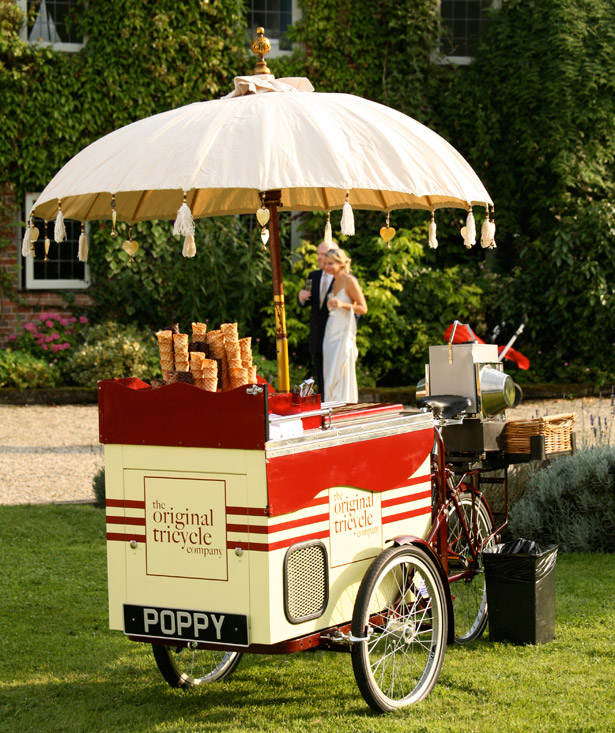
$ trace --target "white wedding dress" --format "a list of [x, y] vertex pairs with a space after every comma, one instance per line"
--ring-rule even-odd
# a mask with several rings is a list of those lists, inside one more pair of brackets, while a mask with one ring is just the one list
[[[356, 374], [357, 349], [356, 344], [356, 319], [352, 309], [342, 308], [332, 308], [329, 312], [324, 336], [323, 345], [324, 396], [326, 401], [340, 401], [348, 403], [358, 403], [358, 392]], [[334, 297], [341, 301], [353, 303], [343, 287]]]

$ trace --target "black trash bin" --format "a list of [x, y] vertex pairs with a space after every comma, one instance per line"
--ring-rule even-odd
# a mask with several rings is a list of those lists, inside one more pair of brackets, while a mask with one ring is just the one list
[[555, 637], [555, 570], [558, 546], [553, 545], [543, 549], [534, 542], [522, 539], [484, 549], [482, 555], [486, 582], [490, 641], [506, 640], [518, 644], [538, 644], [550, 641]]

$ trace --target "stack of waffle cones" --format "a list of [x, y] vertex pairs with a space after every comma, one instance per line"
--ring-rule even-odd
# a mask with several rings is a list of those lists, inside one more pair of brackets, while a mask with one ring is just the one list
[[157, 331], [156, 335], [158, 343], [162, 374], [165, 375], [166, 373], [174, 370], [174, 360], [173, 337], [172, 331], [168, 330]]
[[179, 334], [173, 334], [173, 342], [175, 362], [175, 370], [182, 372], [189, 372], [188, 334], [177, 333]]
[[201, 352], [191, 352], [190, 357], [190, 370], [193, 376], [195, 385], [200, 388], [212, 392], [216, 392], [218, 384], [218, 366], [215, 360], [205, 358], [205, 354]]
[[206, 336], [207, 328], [207, 323], [193, 322], [192, 325], [192, 339], [193, 343], [205, 343], [207, 340]]
[[256, 367], [253, 363], [253, 360], [251, 344], [251, 337], [245, 337], [239, 340], [239, 344], [240, 348], [242, 365], [248, 372], [247, 379], [249, 384], [253, 384], [257, 382], [256, 373]]
[[249, 383], [248, 374], [248, 369], [243, 366], [241, 348], [238, 336], [237, 323], [225, 323], [220, 326], [224, 336], [224, 345], [227, 358], [230, 388], [235, 389], [241, 386]]

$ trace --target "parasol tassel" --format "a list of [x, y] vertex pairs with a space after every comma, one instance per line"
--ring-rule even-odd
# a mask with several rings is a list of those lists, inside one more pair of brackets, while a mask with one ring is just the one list
[[185, 237], [182, 253], [183, 256], [193, 258], [196, 254], [196, 248], [195, 239], [193, 234], [190, 234]]
[[330, 220], [330, 212], [327, 212], [327, 221], [325, 226], [323, 242], [329, 249], [333, 247], [332, 228]]
[[194, 223], [192, 213], [186, 202], [186, 197], [184, 194], [184, 200], [177, 213], [174, 225], [173, 232], [174, 236], [185, 236], [194, 235]]
[[349, 202], [349, 194], [347, 193], [345, 202], [342, 211], [342, 216], [340, 228], [341, 228], [341, 233], [346, 236], [354, 236], [355, 232], [354, 217], [352, 208]]
[[468, 213], [466, 221], [466, 226], [462, 230], [462, 234], [466, 248], [471, 248], [476, 242], [476, 224], [471, 207], [468, 209]]
[[489, 248], [492, 249], [497, 247], [495, 240], [495, 231], [496, 227], [494, 219], [489, 222], [490, 226], [490, 237]]
[[489, 216], [487, 211], [485, 219], [482, 225], [481, 232], [481, 236], [480, 240], [482, 248], [491, 248], [492, 234], [491, 228], [491, 224], [489, 220]]
[[438, 249], [438, 242], [436, 234], [437, 229], [433, 212], [429, 226], [428, 235], [428, 243], [430, 248], [434, 249]]
[[60, 204], [58, 207], [58, 213], [55, 221], [54, 232], [54, 238], [57, 244], [63, 242], [66, 238], [66, 230], [64, 222], [64, 218]]
[[78, 247], [78, 260], [81, 262], [87, 262], [88, 258], [89, 248], [88, 241], [82, 226], [82, 230], [79, 238]]
[[28, 224], [26, 227], [24, 235], [22, 242], [22, 257], [33, 257], [33, 250], [32, 245], [30, 225]]

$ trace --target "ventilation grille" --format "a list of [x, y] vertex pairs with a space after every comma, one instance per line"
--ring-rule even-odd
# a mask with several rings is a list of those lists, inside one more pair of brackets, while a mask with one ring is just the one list
[[286, 617], [290, 623], [300, 623], [320, 616], [324, 613], [328, 600], [328, 565], [326, 548], [321, 542], [293, 546], [287, 551], [284, 566], [285, 608]]

